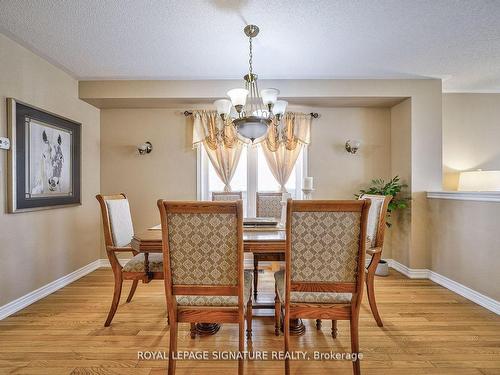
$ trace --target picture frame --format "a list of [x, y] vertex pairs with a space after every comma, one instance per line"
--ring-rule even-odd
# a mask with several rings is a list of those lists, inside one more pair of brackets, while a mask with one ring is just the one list
[[16, 213], [81, 205], [81, 123], [63, 117], [40, 109], [12, 98], [7, 98], [8, 134], [11, 141], [11, 147], [8, 153], [8, 213]]

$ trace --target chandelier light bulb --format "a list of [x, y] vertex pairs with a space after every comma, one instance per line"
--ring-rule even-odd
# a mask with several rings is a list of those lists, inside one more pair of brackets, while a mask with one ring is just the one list
[[272, 88], [268, 88], [270, 89], [265, 89], [261, 90], [260, 94], [264, 105], [266, 106], [273, 105], [276, 103], [278, 95], [279, 95], [280, 91], [278, 89]]
[[236, 88], [228, 91], [227, 94], [230, 98], [233, 106], [237, 109], [239, 113], [244, 105], [245, 106], [247, 98], [249, 91], [245, 89], [240, 88]]
[[277, 116], [282, 116], [285, 112], [288, 102], [284, 100], [278, 100], [274, 103], [273, 110], [273, 114]]
[[220, 99], [215, 101], [214, 101], [213, 105], [216, 107], [217, 113], [221, 116], [226, 116], [230, 114], [232, 104], [230, 100], [226, 99]]

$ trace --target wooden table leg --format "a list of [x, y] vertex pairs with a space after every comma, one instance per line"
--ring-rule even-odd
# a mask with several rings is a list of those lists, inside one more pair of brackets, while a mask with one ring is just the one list
[[[304, 334], [306, 330], [305, 326], [302, 321], [302, 319], [298, 319], [296, 318], [294, 319], [290, 319], [290, 335], [295, 336], [299, 336]], [[283, 332], [284, 328], [283, 326], [284, 318], [284, 314], [282, 310], [281, 319], [281, 331]]]
[[146, 280], [145, 283], [149, 283], [153, 278], [153, 272], [150, 272], [149, 265], [149, 254], [150, 253], [146, 252], [144, 254], [144, 267], [146, 276]]
[[197, 334], [201, 336], [213, 335], [217, 333], [220, 329], [221, 328], [221, 324], [217, 323], [196, 323], [195, 327], [196, 333]]
[[294, 336], [299, 336], [304, 334], [306, 329], [305, 330], [305, 326], [303, 323], [301, 319], [290, 319], [290, 334]]

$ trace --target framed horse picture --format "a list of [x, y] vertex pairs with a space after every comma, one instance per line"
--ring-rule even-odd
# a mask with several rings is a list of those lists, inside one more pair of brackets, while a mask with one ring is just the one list
[[11, 141], [11, 147], [8, 158], [9, 178], [8, 192], [9, 196], [9, 212], [13, 213], [62, 207], [81, 204], [81, 143], [81, 124], [63, 117], [47, 112], [11, 98], [7, 98], [8, 127], [9, 137]]

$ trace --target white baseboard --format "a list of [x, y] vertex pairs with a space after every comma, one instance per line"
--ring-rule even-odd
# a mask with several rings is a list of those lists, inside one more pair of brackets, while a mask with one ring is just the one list
[[499, 315], [500, 315], [500, 302], [495, 300], [476, 291], [464, 285], [452, 280], [433, 271], [429, 271], [430, 276], [429, 279], [434, 282], [452, 291], [477, 304]]
[[500, 315], [500, 302], [482, 294], [464, 285], [450, 279], [431, 270], [425, 269], [412, 269], [392, 259], [386, 259], [388, 262], [390, 267], [401, 273], [411, 279], [428, 279], [436, 283], [453, 292], [458, 294], [471, 301], [493, 312], [498, 315]]
[[41, 287], [19, 298], [0, 307], [0, 320], [5, 318], [24, 308], [71, 283], [101, 267], [100, 259], [93, 262], [64, 276]]
[[388, 261], [390, 267], [401, 273], [407, 277], [411, 279], [429, 279], [429, 272], [431, 272], [427, 269], [413, 269], [406, 266], [392, 259], [386, 259], [386, 261]]

